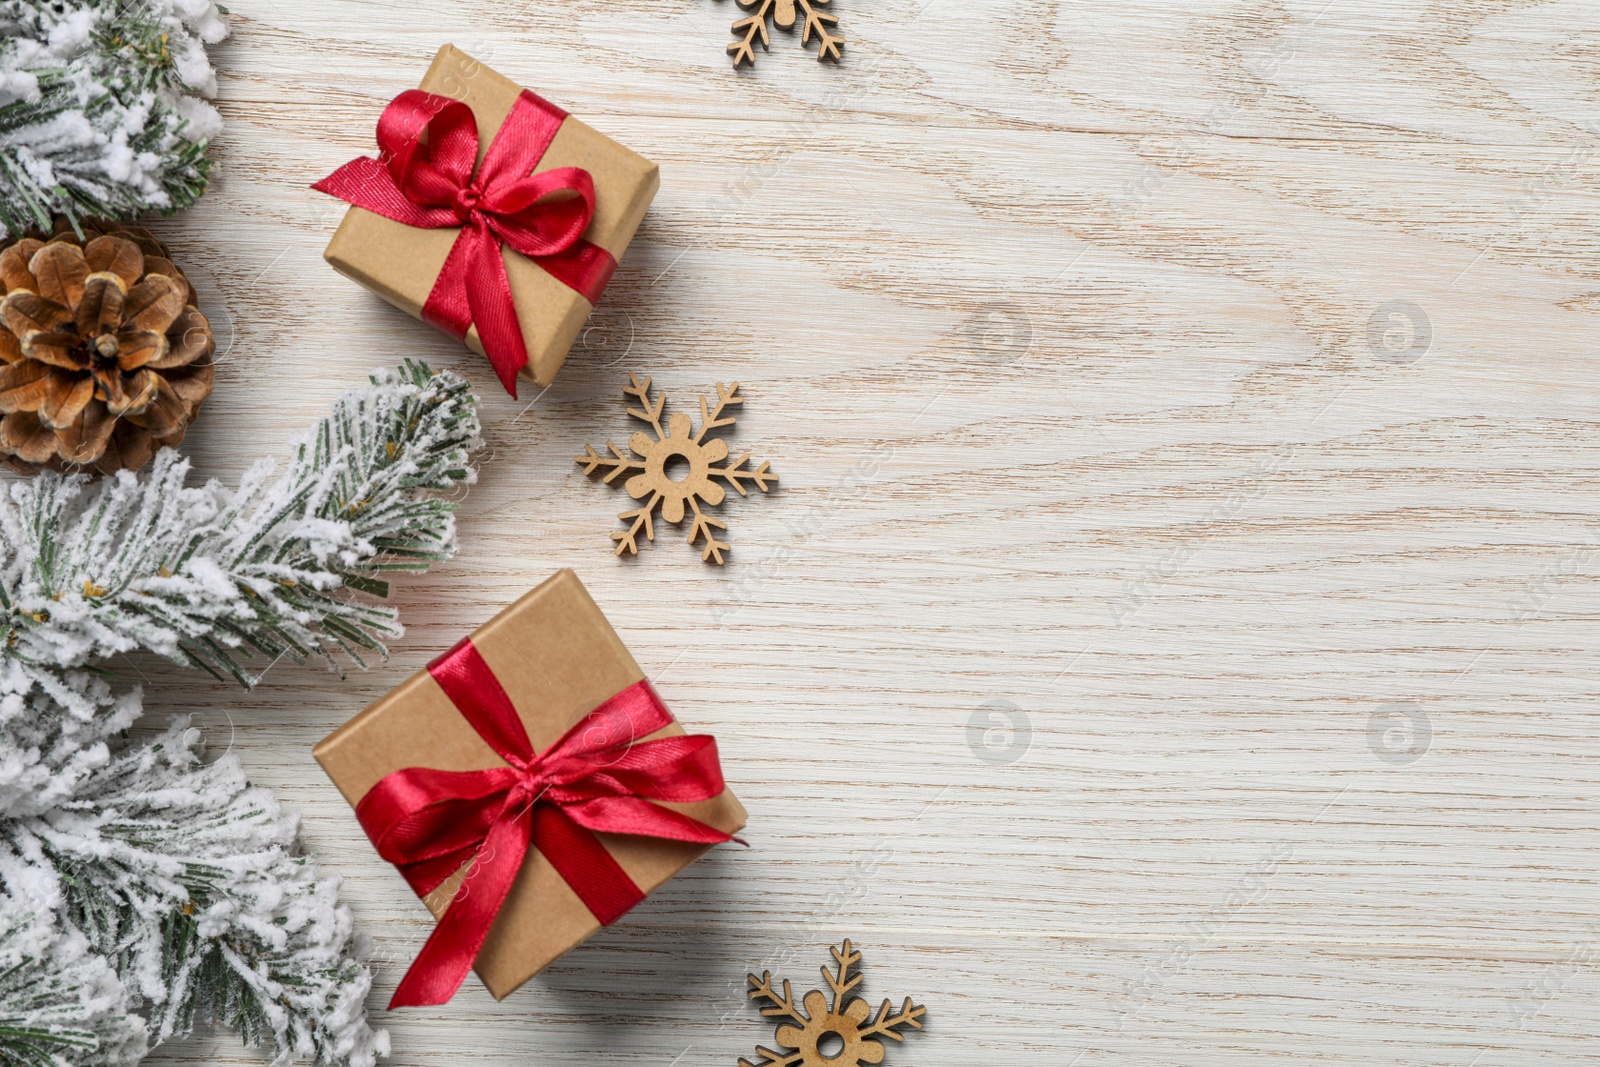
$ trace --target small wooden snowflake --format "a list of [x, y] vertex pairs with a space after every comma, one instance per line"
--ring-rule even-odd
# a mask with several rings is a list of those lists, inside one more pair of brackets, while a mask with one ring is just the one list
[[762, 1015], [789, 1019], [776, 1028], [775, 1041], [791, 1051], [776, 1051], [757, 1046], [758, 1062], [740, 1059], [740, 1067], [868, 1067], [882, 1063], [886, 1053], [881, 1039], [905, 1040], [898, 1028], [905, 1025], [920, 1030], [926, 1010], [907, 997], [897, 1012], [886, 998], [874, 1016], [865, 999], [845, 996], [862, 981], [862, 974], [850, 974], [862, 958], [847, 938], [839, 948], [829, 947], [837, 968], [833, 973], [825, 966], [820, 970], [832, 993], [832, 1001], [819, 989], [805, 994], [802, 1007], [796, 1004], [789, 980], [783, 981], [781, 994], [773, 985], [770, 971], [759, 977], [748, 975], [750, 1000], [769, 1002]]
[[735, 417], [721, 417], [727, 408], [744, 403], [737, 383], [727, 387], [717, 383], [718, 400], [714, 410], [708, 410], [705, 398], [700, 398], [701, 426], [695, 433], [690, 416], [674, 412], [663, 427], [666, 395], [651, 401], [651, 378], [630, 374], [630, 384], [622, 392], [639, 400], [641, 408], [627, 408], [629, 414], [653, 427], [655, 438], [639, 430], [630, 437], [629, 447], [640, 459], [632, 459], [608, 439], [609, 458], [585, 444], [585, 455], [573, 457], [588, 476], [604, 469], [603, 483], [612, 484], [624, 473], [635, 472], [623, 485], [632, 499], [648, 501], [637, 509], [621, 512], [619, 518], [631, 522], [629, 529], [612, 533], [617, 555], [637, 554], [639, 533], [654, 541], [653, 515], [659, 506], [663, 520], [675, 524], [683, 522], [686, 504], [694, 516], [687, 542], [692, 545], [704, 536], [703, 560], [722, 565], [730, 543], [718, 539], [712, 529], [725, 530], [727, 524], [704, 513], [700, 505], [718, 506], [726, 497], [718, 478], [746, 497], [746, 481], [765, 492], [779, 480], [764, 461], [756, 469], [742, 469], [749, 458], [749, 452], [722, 466], [715, 465], [727, 458], [729, 450], [725, 440], [706, 436], [709, 431], [736, 424]]
[[742, 8], [754, 10], [752, 14], [733, 23], [731, 33], [743, 35], [743, 39], [727, 45], [735, 68], [746, 61], [753, 66], [755, 62], [754, 46], [758, 38], [764, 51], [768, 51], [770, 42], [767, 24], [769, 17], [779, 27], [789, 29], [795, 25], [798, 8], [803, 17], [801, 43], [804, 47], [814, 35], [819, 41], [818, 59], [840, 60], [845, 38], [829, 31], [838, 22], [837, 17], [820, 10], [817, 5], [826, 5], [831, 0], [736, 0]]

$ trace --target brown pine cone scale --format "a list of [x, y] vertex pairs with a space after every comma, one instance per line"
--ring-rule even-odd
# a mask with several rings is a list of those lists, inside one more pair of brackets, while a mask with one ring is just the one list
[[147, 465], [158, 447], [178, 444], [213, 386], [215, 342], [207, 318], [196, 308], [193, 288], [152, 235], [137, 228], [108, 224], [90, 229], [82, 241], [68, 228], [48, 240], [28, 237], [0, 251], [0, 454], [19, 469], [92, 467], [104, 473]]

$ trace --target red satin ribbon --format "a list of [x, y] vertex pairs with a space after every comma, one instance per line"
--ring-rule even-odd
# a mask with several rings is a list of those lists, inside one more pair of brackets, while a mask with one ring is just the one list
[[472, 110], [463, 102], [418, 90], [401, 92], [384, 110], [376, 130], [380, 158], [361, 157], [346, 164], [312, 188], [407, 225], [422, 228], [462, 227], [421, 313], [424, 320], [461, 339], [475, 323], [486, 354], [507, 391], [516, 397], [516, 375], [529, 361], [502, 255], [502, 245], [509, 245], [592, 303], [597, 303], [617, 264], [609, 252], [581, 238], [594, 215], [595, 195], [591, 174], [580, 167], [564, 167], [530, 175], [565, 120], [567, 112], [524, 89], [473, 175], [480, 140]]
[[545, 751], [535, 754], [513, 703], [469, 639], [464, 639], [427, 668], [464, 717], [509, 766], [461, 773], [414, 767], [392, 772], [376, 784], [357, 805], [356, 816], [384, 859], [397, 866], [419, 897], [434, 890], [471, 858], [473, 866], [421, 952], [401, 982], [389, 1006], [433, 1005], [448, 1001], [466, 977], [531, 846], [538, 849], [602, 924], [609, 925], [643, 899], [643, 893], [594, 835], [596, 831], [710, 844], [733, 840], [731, 835], [651, 801], [694, 802], [716, 797], [725, 789], [714, 738], [700, 734], [636, 741], [672, 723], [672, 717], [646, 680], [636, 683], [599, 705]]

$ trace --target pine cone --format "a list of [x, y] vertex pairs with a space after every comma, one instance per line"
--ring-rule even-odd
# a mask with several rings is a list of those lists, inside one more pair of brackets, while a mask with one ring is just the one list
[[196, 308], [194, 289], [168, 256], [166, 248], [144, 229], [107, 222], [88, 223], [82, 240], [60, 221], [52, 238], [26, 237], [0, 252], [0, 418], [0, 456], [20, 471], [90, 466], [103, 473], [144, 467], [160, 447], [178, 445], [213, 387], [215, 342], [207, 318]]

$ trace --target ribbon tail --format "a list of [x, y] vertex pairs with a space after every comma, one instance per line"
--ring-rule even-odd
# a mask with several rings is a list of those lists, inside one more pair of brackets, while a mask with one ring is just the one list
[[525, 804], [496, 822], [456, 895], [394, 993], [388, 1008], [437, 1005], [449, 1001], [468, 975], [527, 853], [532, 817]]
[[675, 810], [659, 806], [641, 798], [632, 796], [601, 796], [564, 805], [564, 812], [571, 819], [589, 830], [707, 845], [733, 841], [732, 835]]
[[516, 377], [529, 360], [499, 242], [485, 228], [475, 230], [469, 263], [470, 276], [467, 281], [466, 292], [473, 322], [476, 326], [486, 354], [503, 386], [514, 399], [517, 395]]
[[513, 398], [517, 398], [516, 374], [529, 362], [499, 242], [480, 221], [473, 220], [461, 230], [421, 311], [423, 320], [461, 340], [475, 324], [485, 353], [502, 385]]
[[424, 228], [438, 228], [457, 224], [454, 212], [446, 208], [419, 204], [409, 199], [382, 162], [368, 157], [359, 157], [314, 184], [311, 188], [408, 226]]

